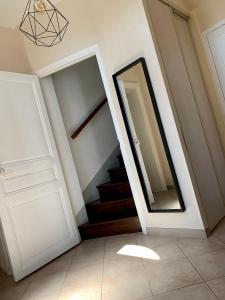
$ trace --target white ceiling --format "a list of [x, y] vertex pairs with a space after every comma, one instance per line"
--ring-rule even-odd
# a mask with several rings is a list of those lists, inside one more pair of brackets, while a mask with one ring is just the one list
[[[0, 27], [14, 28], [19, 24], [26, 6], [27, 2], [27, 0], [0, 0]], [[51, 2], [54, 4], [60, 1], [61, 0], [52, 0]]]

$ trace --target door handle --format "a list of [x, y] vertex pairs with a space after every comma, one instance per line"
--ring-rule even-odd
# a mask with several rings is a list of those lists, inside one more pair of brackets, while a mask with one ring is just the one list
[[134, 138], [134, 144], [139, 145], [140, 145], [140, 142], [138, 138]]

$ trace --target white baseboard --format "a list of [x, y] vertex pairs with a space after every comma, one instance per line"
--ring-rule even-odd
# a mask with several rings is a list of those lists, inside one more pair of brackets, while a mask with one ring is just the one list
[[167, 236], [165, 237], [171, 236], [169, 237], [186, 238], [207, 238], [207, 230], [202, 229], [192, 229], [174, 228], [152, 228], [148, 227], [147, 230], [147, 234], [150, 235]]

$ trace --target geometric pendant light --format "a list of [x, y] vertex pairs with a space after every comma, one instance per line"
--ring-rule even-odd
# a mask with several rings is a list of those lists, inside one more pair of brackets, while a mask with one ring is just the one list
[[69, 22], [55, 6], [48, 0], [28, 0], [28, 1], [20, 26], [20, 31], [24, 33], [35, 45], [40, 46], [47, 47], [51, 47], [61, 42], [63, 38], [68, 27]]

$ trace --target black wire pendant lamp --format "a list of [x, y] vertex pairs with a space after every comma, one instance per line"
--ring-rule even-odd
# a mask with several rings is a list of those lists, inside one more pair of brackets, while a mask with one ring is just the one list
[[28, 0], [28, 1], [20, 26], [20, 31], [24, 33], [35, 45], [40, 46], [47, 47], [51, 47], [61, 42], [63, 38], [68, 27], [69, 22], [55, 6], [48, 0]]

